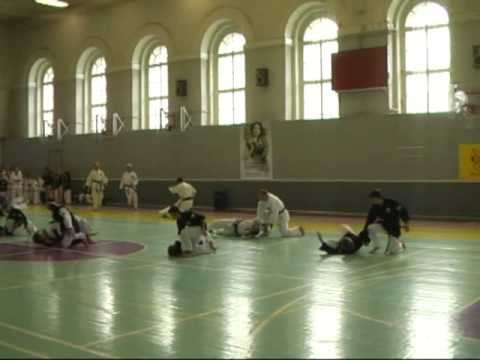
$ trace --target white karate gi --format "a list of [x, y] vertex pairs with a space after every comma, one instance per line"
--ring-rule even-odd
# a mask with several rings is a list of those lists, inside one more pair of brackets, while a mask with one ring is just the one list
[[127, 200], [128, 206], [137, 209], [138, 207], [138, 195], [137, 188], [139, 181], [137, 174], [133, 171], [125, 171], [122, 176], [120, 186], [120, 190], [124, 190]]
[[104, 193], [105, 186], [108, 184], [108, 179], [102, 169], [92, 169], [86, 180], [86, 186], [90, 188], [92, 198], [93, 208], [96, 209], [101, 208], [103, 203]]
[[290, 215], [283, 202], [276, 196], [274, 194], [268, 193], [268, 197], [267, 201], [259, 201], [257, 208], [257, 218], [262, 224], [277, 225], [280, 233], [283, 237], [298, 237], [303, 235], [299, 227], [289, 228]]

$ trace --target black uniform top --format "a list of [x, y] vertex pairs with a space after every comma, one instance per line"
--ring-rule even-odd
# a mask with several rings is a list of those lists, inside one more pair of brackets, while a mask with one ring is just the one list
[[198, 226], [201, 227], [205, 227], [206, 225], [205, 219], [206, 219], [204, 215], [199, 214], [192, 211], [188, 211], [186, 212], [181, 214], [181, 215], [177, 220], [178, 233], [180, 234], [183, 229], [187, 227], [194, 227]]
[[384, 199], [383, 205], [373, 205], [369, 212], [365, 229], [370, 225], [374, 223], [378, 223], [382, 225], [387, 233], [392, 236], [396, 237], [400, 237], [401, 233], [401, 228], [400, 219], [406, 223], [410, 220], [409, 214], [407, 209], [397, 201], [389, 199]]
[[28, 224], [27, 218], [25, 214], [20, 210], [19, 209], [11, 208], [8, 214], [7, 219], [10, 219], [14, 221], [16, 226], [22, 226], [22, 225], [26, 227]]

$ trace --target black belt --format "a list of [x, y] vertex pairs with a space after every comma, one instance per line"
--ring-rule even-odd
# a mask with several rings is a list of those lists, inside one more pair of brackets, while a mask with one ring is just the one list
[[194, 197], [187, 197], [189, 198], [185, 198], [181, 199], [182, 202], [191, 201], [189, 200], [194, 200]]
[[280, 215], [286, 212], [288, 210], [285, 208], [283, 209], [280, 211], [279, 210], [279, 215]]

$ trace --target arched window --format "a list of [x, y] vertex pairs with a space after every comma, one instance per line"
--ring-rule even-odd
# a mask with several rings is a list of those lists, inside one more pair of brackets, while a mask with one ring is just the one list
[[247, 39], [252, 37], [252, 33], [245, 18], [239, 13], [234, 11], [230, 16], [245, 20], [236, 23], [226, 18], [220, 18], [211, 24], [203, 36], [201, 48], [201, 125], [230, 125], [246, 123], [246, 57], [245, 50]]
[[108, 102], [108, 98], [107, 87], [108, 83], [107, 76], [108, 69], [106, 59], [103, 51], [95, 47], [91, 47], [84, 51], [77, 64], [76, 77], [76, 134], [95, 133], [101, 133], [107, 130]]
[[28, 137], [47, 137], [54, 135], [54, 114], [55, 110], [54, 91], [54, 81], [55, 77], [53, 68], [50, 62], [43, 58], [36, 61], [31, 68], [29, 75], [29, 96], [28, 100], [29, 106], [29, 118]]
[[52, 67], [48, 67], [43, 76], [42, 81], [40, 100], [40, 111], [39, 118], [42, 120], [43, 136], [52, 136], [54, 133], [54, 72]]
[[91, 132], [100, 133], [106, 131], [107, 109], [107, 67], [105, 57], [97, 57], [94, 61], [91, 67], [89, 82], [90, 80], [89, 114], [90, 126]]
[[300, 103], [302, 104], [303, 114], [302, 118], [307, 120], [314, 119], [327, 119], [339, 117], [339, 105], [338, 94], [332, 88], [332, 55], [338, 52], [338, 25], [333, 21], [326, 18], [321, 18], [315, 20], [309, 24], [304, 33], [302, 47], [302, 85], [300, 91]]
[[218, 72], [217, 73], [217, 83], [218, 125], [225, 125], [242, 124], [246, 122], [246, 109], [245, 86], [246, 82], [245, 63], [245, 54], [244, 49], [246, 42], [245, 37], [239, 33], [230, 33], [223, 38], [218, 48], [217, 57]]
[[166, 115], [169, 111], [169, 88], [168, 65], [168, 52], [166, 47], [162, 46], [158, 46], [151, 50], [148, 57], [148, 62], [146, 76], [146, 98], [147, 106], [145, 106], [147, 123], [145, 124], [147, 129], [156, 129], [165, 128], [168, 122]]
[[451, 88], [450, 84], [451, 74], [451, 50], [450, 43], [449, 14], [444, 7], [432, 1], [425, 1], [415, 6], [406, 17], [404, 25], [404, 74], [405, 112], [410, 113], [425, 113], [446, 112], [450, 110], [451, 104]]

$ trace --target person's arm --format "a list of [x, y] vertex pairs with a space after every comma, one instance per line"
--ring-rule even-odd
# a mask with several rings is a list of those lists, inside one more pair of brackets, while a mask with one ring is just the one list
[[121, 178], [120, 184], [119, 187], [120, 190], [123, 190], [124, 186], [125, 174], [123, 174]]
[[85, 182], [86, 187], [91, 188], [92, 182], [93, 172], [90, 172], [88, 176], [87, 175], [86, 184]]
[[69, 231], [73, 232], [73, 220], [71, 214], [64, 208], [60, 210], [60, 214], [63, 220], [63, 223], [66, 229]]
[[257, 220], [261, 223], [259, 224], [264, 224], [265, 222], [265, 217], [266, 203], [263, 201], [259, 201], [257, 205]]
[[409, 227], [410, 217], [409, 212], [407, 208], [401, 204], [399, 202], [396, 209], [398, 211], [400, 219], [402, 220], [404, 227], [404, 228], [408, 233], [410, 230], [410, 225]]
[[375, 222], [376, 218], [376, 210], [375, 206], [372, 206], [369, 211], [364, 229], [367, 229], [369, 225], [373, 224]]
[[135, 172], [133, 175], [134, 180], [133, 183], [134, 188], [138, 188], [137, 187], [139, 183], [139, 178], [137, 174]]
[[108, 184], [109, 180], [104, 172], [102, 170], [103, 185], [106, 186]]

